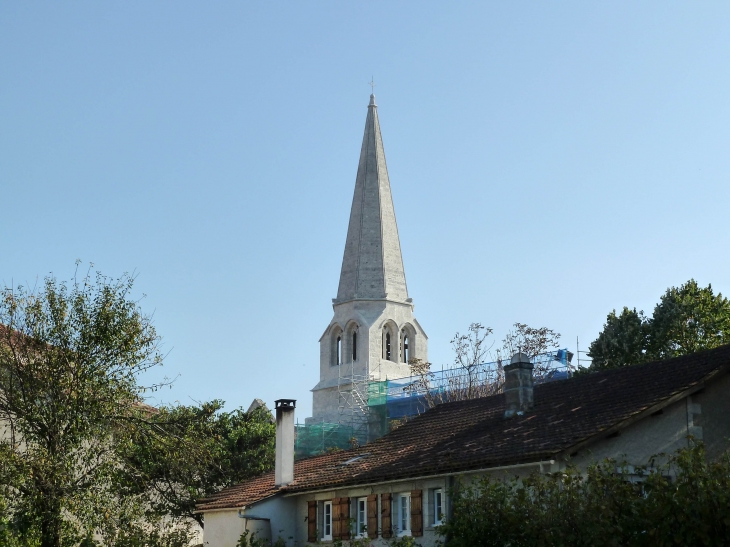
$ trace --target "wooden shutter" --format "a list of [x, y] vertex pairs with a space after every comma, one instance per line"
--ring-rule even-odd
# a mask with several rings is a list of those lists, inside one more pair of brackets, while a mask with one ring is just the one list
[[332, 521], [332, 536], [333, 540], [337, 540], [341, 539], [341, 522], [339, 512], [339, 498], [334, 498], [332, 501], [331, 515]]
[[318, 538], [317, 537], [317, 501], [308, 501], [308, 542], [316, 542]]
[[381, 494], [381, 523], [382, 529], [381, 534], [383, 538], [392, 538], [391, 506], [392, 495], [389, 493], [385, 494]]
[[338, 499], [340, 500], [338, 512], [340, 519], [340, 539], [345, 540], [350, 540], [350, 498], [348, 497]]
[[378, 526], [377, 503], [377, 495], [371, 495], [367, 497], [367, 533], [369, 538], [374, 539], [378, 537]]
[[415, 490], [411, 492], [411, 534], [415, 537], [419, 537], [423, 535], [422, 498], [422, 490]]

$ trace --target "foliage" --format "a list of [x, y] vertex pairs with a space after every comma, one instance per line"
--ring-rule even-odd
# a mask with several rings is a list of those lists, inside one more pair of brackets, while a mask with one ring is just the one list
[[692, 279], [678, 288], [669, 288], [661, 298], [650, 318], [645, 317], [643, 313], [625, 307], [619, 316], [614, 310], [608, 315], [603, 330], [589, 348], [589, 355], [593, 361], [591, 370], [600, 370], [638, 364], [651, 360], [665, 359], [716, 347], [730, 342], [730, 302], [720, 294], [714, 295], [711, 285], [701, 287]]
[[255, 533], [251, 534], [249, 530], [245, 530], [241, 535], [235, 547], [286, 547], [286, 541], [280, 537], [274, 542], [261, 538], [256, 537]]
[[19, 287], [2, 289], [0, 301], [0, 423], [3, 427], [0, 443], [0, 544], [15, 547], [62, 547], [94, 544], [92, 538], [99, 538], [107, 545], [169, 547], [188, 544], [191, 535], [190, 518], [196, 500], [225, 486], [263, 472], [273, 465], [275, 426], [264, 410], [223, 412], [220, 400], [193, 406], [150, 407], [142, 403], [143, 394], [162, 385], [144, 387], [138, 383], [141, 373], [160, 364], [159, 338], [151, 322], [131, 296], [133, 278], [125, 275], [118, 279], [88, 275], [64, 283], [49, 275], [38, 291]]
[[149, 429], [139, 429], [118, 447], [126, 463], [125, 486], [128, 493], [138, 494], [147, 491], [154, 492], [151, 504], [157, 513], [193, 519], [203, 526], [202, 515], [193, 513], [198, 500], [225, 487], [256, 476], [272, 468], [274, 462], [275, 426], [270, 413], [263, 408], [258, 408], [249, 413], [239, 409], [229, 412], [222, 412], [223, 401], [214, 401], [194, 406], [164, 406], [149, 421], [157, 429], [152, 434]]
[[615, 309], [607, 316], [606, 324], [596, 340], [590, 345], [589, 354], [593, 360], [591, 368], [595, 370], [621, 367], [633, 364], [639, 364], [648, 360], [647, 350], [649, 337], [650, 325], [642, 312], [637, 312], [635, 308], [630, 310], [625, 306], [620, 315], [616, 315]]
[[533, 358], [552, 349], [557, 347], [561, 335], [552, 330], [545, 327], [538, 328], [534, 328], [522, 323], [515, 323], [513, 326], [514, 330], [510, 330], [504, 339], [501, 353], [506, 356], [511, 356], [518, 352], [525, 353], [528, 357]]
[[[502, 480], [486, 477], [470, 485], [460, 485], [453, 493], [453, 517], [439, 528], [439, 533], [448, 539], [448, 544], [455, 547], [518, 546], [614, 546], [725, 545], [730, 534], [730, 453], [713, 463], [706, 462], [703, 445], [697, 444], [662, 459], [664, 463], [648, 468], [631, 468], [627, 464], [610, 460], [589, 467], [585, 475], [571, 466], [564, 472], [545, 475], [535, 474], [523, 479], [514, 478]], [[632, 477], [642, 482], [631, 482]]]
[[388, 547], [420, 547], [420, 544], [411, 536], [402, 536], [400, 537], [391, 538], [388, 542]]
[[116, 437], [124, 437], [131, 428], [144, 421], [146, 410], [140, 406], [140, 389], [135, 381], [139, 374], [161, 362], [158, 346], [159, 339], [150, 321], [130, 297], [133, 279], [127, 275], [115, 280], [98, 275], [94, 278], [88, 274], [67, 284], [49, 276], [38, 292], [21, 287], [4, 289], [0, 301], [0, 323], [7, 326], [0, 331], [0, 421], [8, 426], [9, 437], [0, 442], [0, 486], [13, 520], [38, 533], [42, 547], [59, 547], [67, 541], [77, 541], [91, 530], [107, 532], [137, 509], [135, 503], [120, 503], [112, 486], [120, 463], [114, 449]]
[[[368, 537], [354, 538], [346, 542], [342, 540], [336, 540], [332, 543], [332, 547], [371, 547], [375, 545], [374, 541]], [[390, 547], [420, 547], [420, 545], [412, 536], [402, 536], [383, 540]]]

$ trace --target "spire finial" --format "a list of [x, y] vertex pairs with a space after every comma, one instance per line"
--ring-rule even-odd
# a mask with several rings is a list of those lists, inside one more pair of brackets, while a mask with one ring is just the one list
[[374, 88], [376, 85], [374, 82], [374, 77], [371, 76], [371, 82], [369, 82], [369, 84], [371, 87], [371, 94], [375, 95], [374, 94]]

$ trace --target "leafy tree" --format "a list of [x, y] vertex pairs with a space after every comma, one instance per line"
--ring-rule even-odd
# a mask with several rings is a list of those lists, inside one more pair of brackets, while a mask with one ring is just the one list
[[213, 401], [196, 406], [177, 406], [163, 407], [149, 420], [165, 434], [150, 434], [149, 430], [139, 429], [121, 448], [127, 465], [125, 483], [129, 493], [136, 494], [151, 491], [152, 506], [158, 513], [193, 519], [203, 526], [202, 515], [193, 513], [198, 500], [223, 488], [261, 474], [273, 467], [275, 448], [275, 425], [269, 412], [263, 406], [247, 413], [240, 409], [229, 412], [222, 412], [223, 401]]
[[624, 307], [620, 315], [613, 311], [607, 316], [606, 324], [596, 340], [590, 345], [589, 354], [593, 360], [591, 368], [595, 370], [618, 367], [645, 362], [648, 358], [647, 351], [650, 326], [642, 312]]
[[115, 280], [98, 275], [94, 278], [87, 274], [83, 279], [74, 279], [68, 284], [48, 276], [38, 293], [21, 287], [4, 289], [0, 301], [0, 323], [5, 325], [0, 334], [0, 422], [7, 426], [7, 437], [0, 442], [2, 490], [10, 504], [9, 512], [27, 528], [37, 530], [41, 547], [55, 547], [87, 535], [89, 530], [108, 531], [131, 514], [136, 504], [128, 504], [116, 497], [112, 481], [120, 462], [114, 451], [114, 436], [124, 436], [129, 429], [145, 419], [137, 379], [140, 373], [160, 363], [159, 338], [150, 320], [130, 297], [133, 280], [129, 275]]
[[131, 296], [133, 278], [125, 275], [118, 279], [88, 274], [65, 283], [49, 275], [38, 291], [19, 287], [2, 289], [0, 300], [0, 544], [15, 547], [64, 547], [68, 545], [94, 545], [94, 538], [102, 538], [107, 545], [173, 547], [189, 543], [192, 509], [197, 499], [235, 481], [242, 480], [269, 468], [273, 462], [274, 426], [265, 411], [223, 413], [220, 400], [191, 407], [173, 406], [156, 409], [143, 404], [144, 392], [161, 386], [140, 386], [140, 373], [160, 364], [159, 338], [151, 322]]
[[678, 288], [671, 288], [667, 290], [654, 310], [651, 325], [649, 344], [649, 351], [653, 358], [663, 359], [691, 353], [730, 343], [730, 301], [719, 293], [715, 295], [710, 284], [705, 288], [699, 287], [695, 280], [691, 280]]
[[637, 364], [651, 360], [665, 359], [719, 346], [730, 342], [730, 302], [720, 294], [715, 295], [710, 284], [705, 288], [699, 286], [693, 279], [678, 288], [669, 288], [655, 307], [652, 318], [646, 318], [643, 313], [625, 307], [619, 316], [614, 311], [609, 314], [603, 329], [595, 341], [589, 346], [589, 355], [593, 360], [590, 370], [599, 370]]

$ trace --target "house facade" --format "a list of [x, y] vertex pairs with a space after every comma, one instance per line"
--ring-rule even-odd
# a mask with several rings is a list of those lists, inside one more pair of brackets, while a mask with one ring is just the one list
[[[224, 490], [200, 503], [197, 509], [205, 515], [205, 547], [233, 547], [246, 529], [272, 541], [280, 537], [290, 546], [367, 537], [380, 546], [396, 535], [412, 535], [423, 547], [434, 545], [438, 538], [436, 526], [450, 515], [450, 492], [455, 484], [486, 475], [508, 477], [559, 471], [572, 464], [582, 469], [609, 456], [636, 466], [646, 465], [655, 454], [672, 452], [689, 444], [690, 437], [705, 442], [708, 458], [716, 458], [730, 446], [730, 345], [670, 360], [581, 376], [533, 386], [530, 360], [518, 354], [506, 369], [505, 394], [439, 405], [374, 442], [359, 448], [295, 461], [290, 478], [273, 472]], [[280, 458], [294, 460], [293, 452]]]

